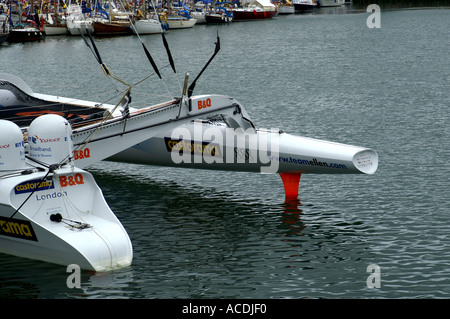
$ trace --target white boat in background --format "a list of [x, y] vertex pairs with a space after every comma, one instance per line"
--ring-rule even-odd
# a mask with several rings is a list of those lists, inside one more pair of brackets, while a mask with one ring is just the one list
[[173, 29], [177, 29], [192, 28], [196, 24], [197, 20], [193, 18], [191, 18], [180, 16], [169, 16], [167, 17], [167, 21], [169, 28], [169, 30]]
[[27, 129], [28, 143], [26, 145], [28, 157], [25, 157], [24, 137], [18, 125], [6, 120], [0, 120], [0, 186], [0, 252], [8, 254], [67, 266], [73, 264], [77, 265], [82, 269], [97, 271], [106, 271], [129, 266], [133, 258], [132, 244], [125, 229], [106, 203], [100, 190], [91, 174], [74, 166], [70, 124], [62, 117], [51, 113], [36, 118]]
[[46, 36], [61, 35], [65, 35], [69, 34], [69, 32], [66, 24], [48, 24], [48, 23], [44, 25], [44, 29]]
[[340, 7], [344, 2], [344, 0], [316, 0], [316, 3], [317, 1], [319, 7]]
[[87, 34], [86, 28], [92, 35], [94, 32], [93, 19], [85, 16], [82, 12], [81, 6], [70, 4], [68, 8], [66, 22], [67, 28], [70, 35], [74, 35]]
[[206, 12], [204, 11], [191, 11], [190, 13], [191, 17], [195, 19], [196, 21], [196, 25], [205, 24], [206, 24]]
[[133, 20], [133, 25], [132, 30], [134, 34], [144, 35], [147, 34], [156, 34], [160, 33], [164, 31], [159, 20], [151, 18], [146, 18], [148, 19], [138, 19], [134, 21]]
[[69, 34], [69, 32], [67, 28], [66, 17], [64, 14], [60, 14], [59, 11], [59, 5], [54, 6], [54, 11], [53, 13], [47, 12], [46, 14], [42, 14], [40, 15], [41, 19], [43, 18], [45, 22], [44, 25], [44, 29], [47, 36], [60, 35], [65, 35]]
[[278, 7], [278, 14], [281, 15], [291, 14], [295, 13], [295, 8], [293, 4], [288, 0], [281, 0], [283, 1], [276, 2], [276, 3]]
[[316, 0], [293, 0], [293, 4], [296, 12], [302, 13], [309, 12], [313, 11], [318, 8], [318, 1]]
[[276, 6], [268, 0], [246, 0], [241, 2], [242, 7], [233, 7], [232, 9], [233, 17], [233, 21], [246, 21], [251, 20], [270, 19], [276, 16], [278, 11]]

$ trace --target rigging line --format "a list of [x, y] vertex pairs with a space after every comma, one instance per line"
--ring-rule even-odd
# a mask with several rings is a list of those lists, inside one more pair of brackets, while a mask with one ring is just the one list
[[220, 40], [219, 35], [217, 30], [217, 40], [214, 52], [213, 54], [200, 72], [195, 79], [191, 84], [188, 89], [188, 97], [191, 97], [192, 94], [197, 81], [217, 54], [220, 50]]
[[163, 44], [165, 48], [167, 56], [168, 56], [169, 62], [176, 77], [179, 86], [180, 92], [182, 89], [180, 81], [180, 80], [176, 71], [175, 65], [174, 62], [168, 43], [165, 37], [160, 18], [156, 10], [156, 7], [153, 1], [154, 0], [151, 0], [152, 5], [154, 13], [154, 14], [160, 23], [160, 31], [162, 38]]
[[[80, 28], [77, 28], [82, 38], [87, 46], [93, 54], [97, 61], [97, 62], [101, 64], [101, 60], [99, 60], [99, 57], [93, 49], [91, 45], [89, 44]], [[87, 26], [86, 29], [88, 29]]]
[[[128, 15], [128, 20], [130, 21], [132, 29], [133, 29], [139, 40], [146, 55], [146, 56], [150, 63], [154, 71], [162, 81], [164, 86], [170, 96], [171, 94], [167, 86], [167, 85], [163, 79], [157, 66], [149, 51], [142, 40], [135, 26], [135, 25], [129, 16]], [[121, 0], [120, 1], [120, 3], [125, 7]], [[161, 23], [160, 25], [160, 30], [162, 30]]]
[[122, 102], [126, 97], [129, 93], [131, 89], [131, 85], [126, 91], [123, 96], [120, 100], [112, 110], [112, 111], [107, 110], [110, 114], [104, 118], [100, 124], [95, 131], [91, 134], [82, 142], [81, 147], [74, 149], [77, 150], [81, 150], [89, 144], [95, 135], [99, 132], [106, 122], [112, 115], [115, 111], [122, 103]]
[[16, 214], [31, 197], [35, 192], [36, 190], [40, 188], [42, 184], [46, 179], [50, 172], [51, 172], [55, 169], [53, 167], [49, 167], [48, 171], [44, 177], [42, 178], [37, 187], [35, 187], [28, 197], [24, 200], [24, 201], [15, 211], [10, 217], [11, 218], [13, 218]]
[[109, 76], [122, 83], [127, 86], [127, 88], [123, 96], [111, 111], [109, 109], [108, 111], [110, 114], [103, 119], [101, 123], [97, 128], [91, 135], [86, 138], [81, 147], [75, 150], [80, 150], [84, 148], [92, 139], [99, 131], [110, 117], [115, 111], [122, 103], [129, 94], [131, 90], [132, 86], [111, 73], [107, 67], [103, 62], [97, 49], [94, 41], [90, 33], [88, 28], [86, 27], [88, 37], [89, 37], [92, 45], [96, 54], [97, 59], [103, 71], [107, 77]]
[[[131, 25], [131, 27], [134, 31], [138, 38], [141, 44], [142, 45], [147, 57], [153, 68], [155, 72], [162, 81], [162, 78], [157, 66], [142, 40], [133, 22], [129, 16], [128, 15], [128, 19]], [[123, 7], [124, 6], [121, 0], [120, 1]]]
[[82, 32], [80, 32], [84, 40], [87, 45], [93, 52], [102, 70], [107, 77], [109, 76], [127, 86], [131, 86], [130, 85], [115, 75], [111, 73], [107, 66], [103, 62], [91, 34], [87, 25], [86, 26], [86, 31], [91, 43], [92, 47], [89, 45]]

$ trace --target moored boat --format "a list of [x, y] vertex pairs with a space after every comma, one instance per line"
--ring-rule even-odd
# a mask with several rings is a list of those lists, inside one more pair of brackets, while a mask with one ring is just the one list
[[44, 29], [46, 36], [59, 35], [65, 35], [69, 33], [68, 29], [66, 24], [60, 23], [62, 24], [46, 24], [44, 25]]
[[74, 35], [87, 34], [88, 32], [92, 34], [94, 33], [93, 23], [93, 19], [85, 15], [82, 11], [81, 7], [73, 4], [69, 4], [66, 20], [66, 24], [68, 31], [70, 35]]
[[235, 7], [232, 9], [233, 15], [233, 21], [259, 20], [262, 19], [270, 19], [277, 15], [277, 7], [267, 0], [255, 0], [241, 7]]
[[293, 4], [295, 11], [300, 13], [309, 12], [313, 11], [318, 8], [318, 4], [317, 0], [294, 0], [293, 3]]
[[16, 24], [14, 27], [10, 28], [9, 35], [7, 38], [7, 42], [20, 42], [39, 41], [45, 39], [45, 32], [43, 28], [39, 28], [34, 21], [25, 21], [27, 22]]
[[340, 7], [344, 2], [344, 0], [316, 0], [318, 4], [318, 7]]
[[[41, 15], [41, 20], [44, 27], [45, 34], [48, 36], [59, 35], [64, 35], [69, 34], [69, 29], [68, 31], [64, 13], [60, 15], [59, 8], [59, 3], [53, 7], [53, 13], [48, 12], [45, 14]], [[50, 10], [46, 7], [46, 11]]]
[[206, 23], [209, 24], [219, 24], [228, 23], [232, 22], [234, 17], [233, 13], [230, 9], [223, 6], [222, 7], [223, 3], [221, 3], [221, 6], [217, 6], [211, 9], [211, 11], [207, 12], [206, 15]]
[[288, 0], [283, 0], [276, 3], [278, 7], [278, 14], [281, 15], [291, 14], [295, 13], [295, 8], [293, 4]]
[[196, 25], [206, 24], [206, 12], [204, 11], [191, 11], [190, 14], [190, 16], [196, 20]]
[[110, 21], [94, 20], [93, 25], [94, 31], [97, 36], [111, 36], [128, 35], [132, 34], [131, 21]]
[[193, 18], [175, 15], [173, 16], [168, 16], [167, 18], [167, 22], [169, 30], [174, 29], [179, 29], [192, 28], [196, 24], [197, 20]]
[[142, 35], [149, 34], [155, 34], [163, 32], [164, 30], [162, 27], [161, 23], [158, 19], [148, 18], [146, 19], [137, 19], [133, 21], [133, 25], [132, 29], [133, 33], [142, 34]]

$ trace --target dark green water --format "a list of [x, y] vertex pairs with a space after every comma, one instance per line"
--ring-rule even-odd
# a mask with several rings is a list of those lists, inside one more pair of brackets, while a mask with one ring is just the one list
[[[366, 26], [367, 13], [298, 15], [281, 16], [271, 21], [239, 23], [223, 26], [197, 26], [193, 29], [168, 31], [167, 36], [181, 81], [185, 72], [196, 75], [212, 53], [218, 30], [223, 48], [198, 83], [194, 93], [218, 93], [233, 96], [245, 106], [255, 124], [262, 128], [279, 128], [289, 133], [374, 148], [379, 152], [379, 170], [373, 176], [305, 175], [301, 179], [299, 201], [285, 203], [281, 179], [276, 175], [175, 169], [102, 162], [90, 168], [112, 209], [123, 223], [133, 243], [134, 259], [131, 268], [104, 274], [82, 273], [81, 289], [67, 289], [65, 267], [0, 255], [0, 296], [18, 298], [450, 298], [449, 177], [450, 36], [450, 11], [441, 9], [381, 12], [381, 29], [371, 29]], [[46, 42], [8, 45], [0, 47], [1, 71], [21, 76], [36, 92], [106, 101], [118, 85], [105, 78], [82, 39], [70, 37], [47, 37]], [[104, 61], [114, 73], [133, 84], [152, 72], [137, 37], [97, 38], [97, 44]], [[153, 77], [133, 92], [133, 105], [138, 106], [145, 101], [161, 100], [166, 90], [160, 81]], [[168, 64], [160, 36], [142, 36], [160, 68]], [[381, 288], [367, 288], [367, 266], [377, 264], [381, 271]], [[180, 94], [178, 82], [167, 66], [163, 71], [165, 83], [174, 96]]]

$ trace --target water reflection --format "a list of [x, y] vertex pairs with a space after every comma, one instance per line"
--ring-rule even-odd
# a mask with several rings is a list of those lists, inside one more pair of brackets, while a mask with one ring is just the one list
[[303, 212], [299, 207], [301, 204], [299, 198], [290, 198], [286, 199], [282, 206], [283, 208], [283, 212], [281, 218], [283, 225], [287, 228], [287, 232], [285, 236], [288, 237], [301, 236], [302, 231], [304, 230], [306, 226], [302, 220], [301, 221], [301, 216]]
[[[197, 185], [184, 174], [179, 172], [177, 182], [173, 182], [170, 175], [166, 181], [163, 174], [146, 173], [137, 166], [131, 166], [132, 173], [126, 175], [121, 170], [95, 169], [91, 170], [109, 205], [121, 221], [129, 234], [133, 244], [134, 260], [130, 267], [106, 273], [81, 272], [81, 289], [67, 289], [66, 281], [69, 275], [65, 267], [15, 258], [10, 261], [20, 260], [19, 267], [8, 266], [2, 269], [1, 276], [12, 277], [4, 283], [3, 292], [15, 298], [67, 298], [84, 299], [107, 298], [222, 298], [261, 297], [261, 282], [274, 288], [264, 290], [267, 295], [295, 295], [304, 277], [304, 272], [321, 266], [318, 261], [325, 263], [345, 260], [345, 247], [341, 247], [339, 256], [333, 256], [333, 245], [342, 245], [340, 239], [344, 238], [341, 231], [347, 227], [334, 221], [335, 215], [315, 208], [311, 204], [304, 206], [298, 198], [275, 203], [271, 200], [266, 202], [257, 196], [251, 197], [247, 189], [247, 196], [222, 190], [212, 190], [206, 182], [203, 187]], [[0, 264], [4, 264], [10, 256], [0, 257]], [[279, 281], [284, 277], [285, 283]]]

